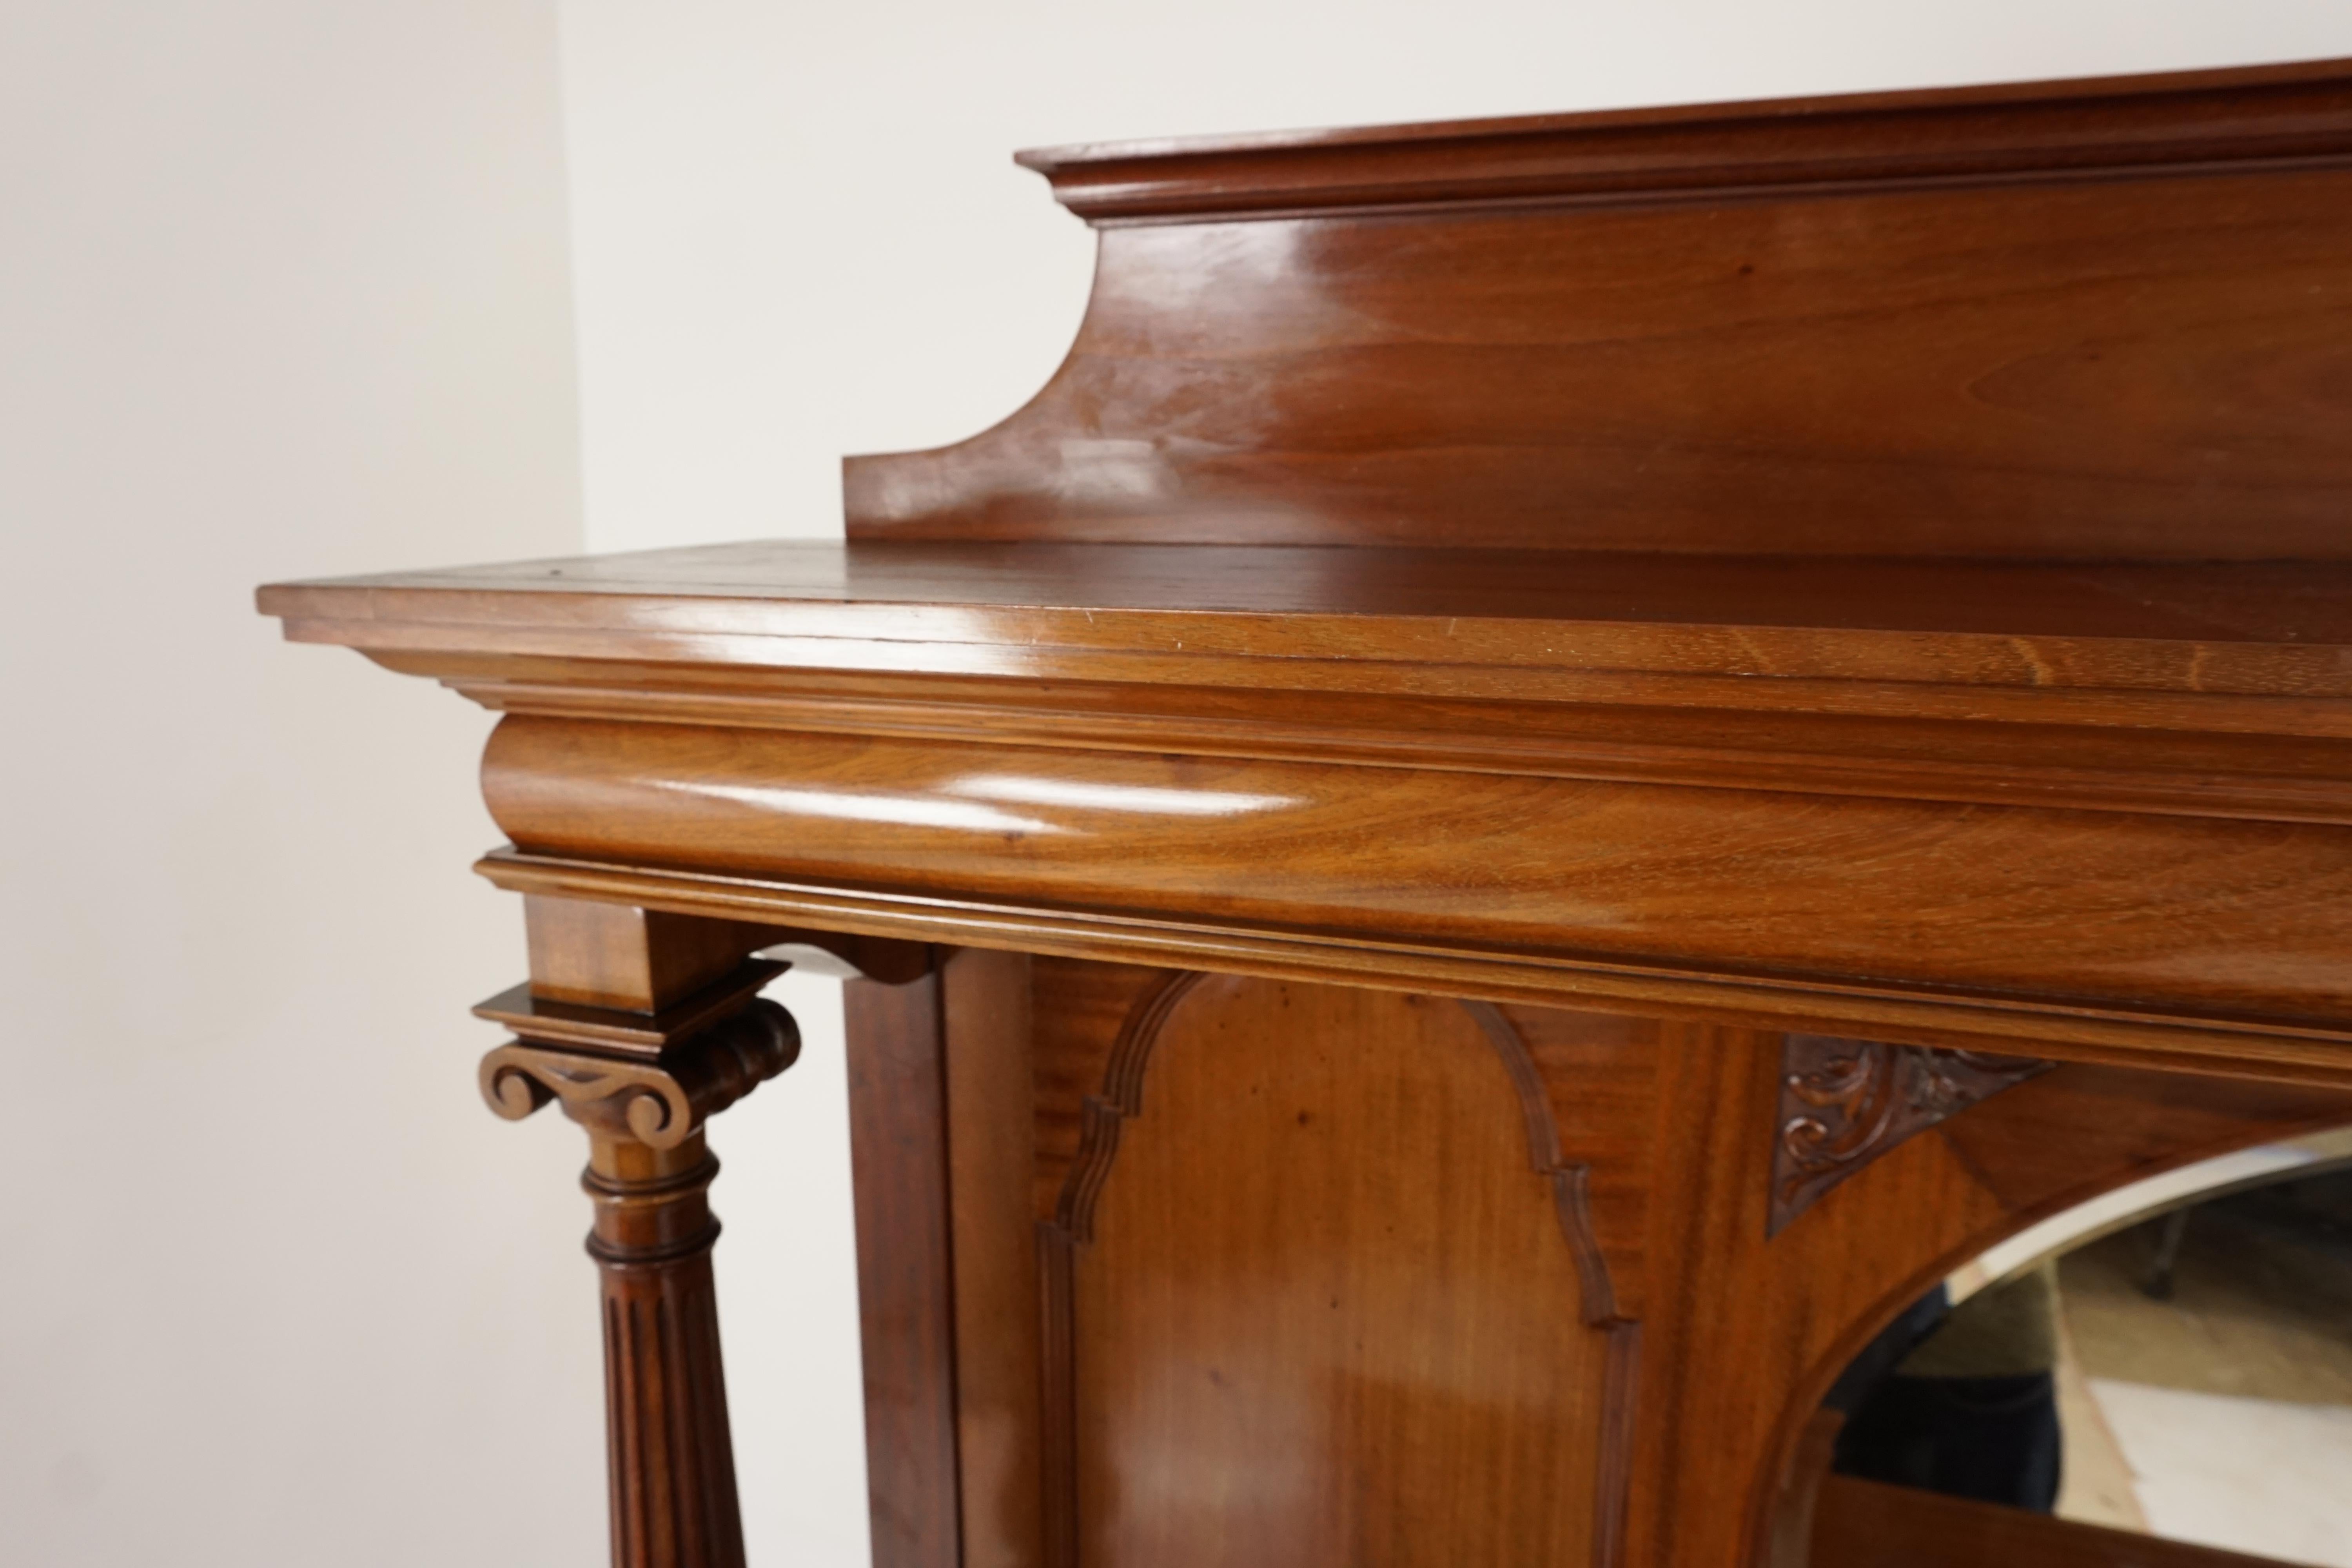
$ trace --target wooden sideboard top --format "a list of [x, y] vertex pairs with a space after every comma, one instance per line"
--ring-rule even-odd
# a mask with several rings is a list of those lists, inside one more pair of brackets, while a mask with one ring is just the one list
[[516, 891], [765, 925], [1566, 1005], [1912, 1043], [2337, 1079], [2352, 1073], [2352, 1011], [2343, 995], [2352, 808], [2352, 61], [2183, 76], [1062, 151], [1029, 159], [1101, 234], [1092, 299], [1066, 363], [1025, 408], [954, 447], [846, 461], [844, 544], [765, 542], [274, 585], [260, 599], [295, 640], [343, 645], [505, 712], [484, 760], [485, 801], [513, 843], [482, 868]]
[[1121, 655], [1185, 660], [1196, 680], [1261, 684], [1239, 661], [1318, 661], [1343, 685], [1349, 663], [1377, 686], [1381, 666], [1527, 672], [1591, 670], [2275, 697], [2352, 695], [2352, 563], [2114, 564], [1706, 557], [1528, 551], [1019, 543], [758, 542], [273, 585], [260, 598], [296, 637], [377, 650], [441, 648], [729, 664], [857, 668], [872, 644], [901, 648], [900, 667], [985, 676], [1043, 668], [1121, 679]]

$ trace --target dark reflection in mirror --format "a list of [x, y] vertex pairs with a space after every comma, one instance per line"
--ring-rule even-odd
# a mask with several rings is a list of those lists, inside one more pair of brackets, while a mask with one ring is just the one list
[[1958, 1568], [1962, 1563], [2131, 1565], [2135, 1568], [2231, 1568], [2266, 1561], [2352, 1567], [2352, 1130], [2214, 1161], [2063, 1215], [1955, 1276], [1902, 1314], [1844, 1371], [1817, 1417], [1805, 1459], [1817, 1475], [1809, 1559], [1815, 1568]]
[[2059, 1495], [2062, 1458], [2055, 1374], [2060, 1331], [2055, 1264], [2046, 1262], [1953, 1305], [1948, 1287], [1940, 1284], [1883, 1332], [1841, 1378], [1826, 1403], [1845, 1417], [1837, 1436], [1832, 1468], [1837, 1473], [2042, 1512], [2052, 1511]]

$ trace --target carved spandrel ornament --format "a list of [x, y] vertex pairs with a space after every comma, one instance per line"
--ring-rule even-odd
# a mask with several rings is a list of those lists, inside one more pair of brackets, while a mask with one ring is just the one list
[[1832, 1188], [1901, 1142], [1958, 1112], [2055, 1065], [2048, 1060], [1906, 1046], [1827, 1036], [1790, 1034], [1784, 1038], [1781, 1087], [1773, 1154], [1768, 1235], [1776, 1235]]

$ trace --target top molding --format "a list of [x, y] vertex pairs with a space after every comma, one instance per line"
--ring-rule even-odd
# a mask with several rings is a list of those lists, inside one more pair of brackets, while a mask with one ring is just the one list
[[1096, 226], [1516, 203], [1622, 205], [1825, 190], [2073, 180], [2252, 163], [2288, 166], [2352, 162], [2352, 59], [2179, 73], [1348, 129], [1079, 144], [1021, 152], [1015, 161], [1045, 175], [1062, 205]]

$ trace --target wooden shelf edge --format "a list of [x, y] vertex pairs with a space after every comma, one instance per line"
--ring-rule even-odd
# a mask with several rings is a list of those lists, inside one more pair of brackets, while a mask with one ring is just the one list
[[2055, 1058], [2352, 1087], [2352, 1022], [2223, 1017], [2119, 1009], [2049, 998], [1998, 997], [1955, 988], [1876, 986], [1830, 980], [1681, 970], [1565, 956], [1472, 952], [1322, 932], [1289, 931], [908, 895], [564, 859], [499, 849], [478, 861], [475, 869], [500, 889], [910, 940], [1558, 1006], [1632, 1006], [1653, 1016], [1748, 1027], [1840, 1034], [1930, 1047], [2031, 1051]]

